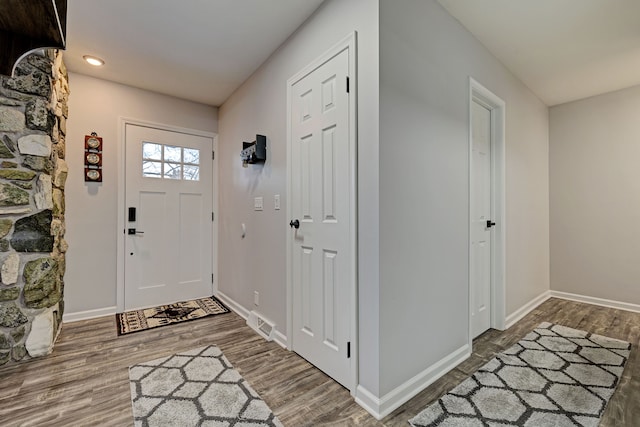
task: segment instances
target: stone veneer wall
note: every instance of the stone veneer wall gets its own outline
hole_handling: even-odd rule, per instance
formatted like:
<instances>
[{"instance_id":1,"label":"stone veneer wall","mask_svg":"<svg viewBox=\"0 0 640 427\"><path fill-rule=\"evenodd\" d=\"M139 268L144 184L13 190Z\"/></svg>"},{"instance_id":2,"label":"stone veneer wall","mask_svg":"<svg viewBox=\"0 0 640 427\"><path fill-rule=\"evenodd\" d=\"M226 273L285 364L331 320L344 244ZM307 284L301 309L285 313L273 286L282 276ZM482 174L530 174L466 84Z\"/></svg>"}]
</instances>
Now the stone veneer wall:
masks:
<instances>
[{"instance_id":1,"label":"stone veneer wall","mask_svg":"<svg viewBox=\"0 0 640 427\"><path fill-rule=\"evenodd\" d=\"M31 54L20 61L12 78L0 76L0 332L0 365L17 362L50 353L61 326L63 310L63 280L67 244L63 238L65 230L64 213L64 187L68 170L64 159L68 93L68 79L61 52L50 50L41 55Z\"/></svg>"}]
</instances>

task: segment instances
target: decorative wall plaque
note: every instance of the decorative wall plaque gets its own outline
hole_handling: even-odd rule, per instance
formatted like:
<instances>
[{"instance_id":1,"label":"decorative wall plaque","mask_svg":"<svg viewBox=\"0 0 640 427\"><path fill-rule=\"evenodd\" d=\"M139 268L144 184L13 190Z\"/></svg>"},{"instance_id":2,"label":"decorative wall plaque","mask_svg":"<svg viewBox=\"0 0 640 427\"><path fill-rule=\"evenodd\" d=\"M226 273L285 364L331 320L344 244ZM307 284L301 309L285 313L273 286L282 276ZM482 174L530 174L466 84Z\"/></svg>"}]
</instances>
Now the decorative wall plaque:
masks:
<instances>
[{"instance_id":1,"label":"decorative wall plaque","mask_svg":"<svg viewBox=\"0 0 640 427\"><path fill-rule=\"evenodd\" d=\"M102 138L98 136L96 132L92 132L91 135L85 135L85 148L84 152L85 178L85 182L102 182Z\"/></svg>"}]
</instances>

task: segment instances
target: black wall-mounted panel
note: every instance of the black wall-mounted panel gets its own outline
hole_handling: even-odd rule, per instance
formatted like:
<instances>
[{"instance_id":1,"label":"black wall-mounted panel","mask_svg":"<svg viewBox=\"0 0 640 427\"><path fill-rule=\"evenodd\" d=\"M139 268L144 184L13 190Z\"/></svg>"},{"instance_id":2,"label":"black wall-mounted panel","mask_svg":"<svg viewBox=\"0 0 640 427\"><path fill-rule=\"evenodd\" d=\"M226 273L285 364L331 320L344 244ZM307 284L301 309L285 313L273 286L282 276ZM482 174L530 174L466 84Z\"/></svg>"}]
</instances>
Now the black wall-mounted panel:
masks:
<instances>
[{"instance_id":1,"label":"black wall-mounted panel","mask_svg":"<svg viewBox=\"0 0 640 427\"><path fill-rule=\"evenodd\" d=\"M262 135L256 135L256 149L255 156L257 160L261 160L262 161L266 160L266 136Z\"/></svg>"}]
</instances>

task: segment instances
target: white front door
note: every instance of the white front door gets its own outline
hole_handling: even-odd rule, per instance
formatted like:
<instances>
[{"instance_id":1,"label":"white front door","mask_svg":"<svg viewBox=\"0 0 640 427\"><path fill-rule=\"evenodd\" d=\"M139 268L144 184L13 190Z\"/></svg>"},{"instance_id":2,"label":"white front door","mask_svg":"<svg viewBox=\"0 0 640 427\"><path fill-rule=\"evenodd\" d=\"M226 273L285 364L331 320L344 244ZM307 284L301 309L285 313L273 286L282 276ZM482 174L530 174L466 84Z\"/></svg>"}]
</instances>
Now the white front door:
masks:
<instances>
[{"instance_id":1,"label":"white front door","mask_svg":"<svg viewBox=\"0 0 640 427\"><path fill-rule=\"evenodd\" d=\"M291 230L292 248L290 261L292 286L292 349L346 387L350 388L350 362L348 358L352 310L351 291L354 285L354 258L352 254L351 194L354 159L350 149L350 98L347 92L347 78L349 70L349 50L343 50L291 84L290 89L290 211L292 215L292 226ZM300 228L295 228L295 220Z\"/></svg>"},{"instance_id":2,"label":"white front door","mask_svg":"<svg viewBox=\"0 0 640 427\"><path fill-rule=\"evenodd\" d=\"M471 296L471 315L472 339L489 329L491 323L491 299L492 259L491 236L492 225L491 192L492 187L491 176L492 163L491 158L491 110L473 100L471 110L471 169L472 173L471 180L471 224L470 228L471 238L470 264Z\"/></svg>"},{"instance_id":3,"label":"white front door","mask_svg":"<svg viewBox=\"0 0 640 427\"><path fill-rule=\"evenodd\" d=\"M212 138L135 125L127 124L125 129L126 163L125 179L126 227L124 263L125 273L125 310L159 305L212 295Z\"/></svg>"}]
</instances>

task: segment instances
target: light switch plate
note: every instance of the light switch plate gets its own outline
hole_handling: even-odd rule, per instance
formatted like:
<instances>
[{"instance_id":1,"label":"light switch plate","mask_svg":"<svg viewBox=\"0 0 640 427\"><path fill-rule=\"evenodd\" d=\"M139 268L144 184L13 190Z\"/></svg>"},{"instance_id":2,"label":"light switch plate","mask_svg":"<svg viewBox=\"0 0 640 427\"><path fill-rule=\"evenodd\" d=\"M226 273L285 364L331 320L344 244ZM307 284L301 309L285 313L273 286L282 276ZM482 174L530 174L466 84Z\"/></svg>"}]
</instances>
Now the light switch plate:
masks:
<instances>
[{"instance_id":1,"label":"light switch plate","mask_svg":"<svg viewBox=\"0 0 640 427\"><path fill-rule=\"evenodd\" d=\"M274 197L274 209L276 210L280 210L280 195L278 194L277 193Z\"/></svg>"},{"instance_id":2,"label":"light switch plate","mask_svg":"<svg viewBox=\"0 0 640 427\"><path fill-rule=\"evenodd\" d=\"M262 211L263 209L263 197L255 197L254 200L254 210L257 211Z\"/></svg>"}]
</instances>

